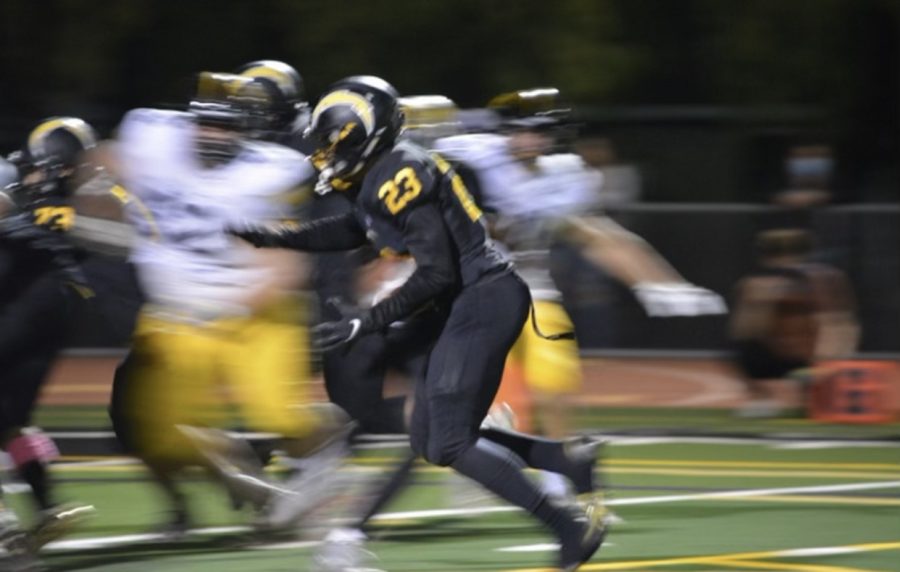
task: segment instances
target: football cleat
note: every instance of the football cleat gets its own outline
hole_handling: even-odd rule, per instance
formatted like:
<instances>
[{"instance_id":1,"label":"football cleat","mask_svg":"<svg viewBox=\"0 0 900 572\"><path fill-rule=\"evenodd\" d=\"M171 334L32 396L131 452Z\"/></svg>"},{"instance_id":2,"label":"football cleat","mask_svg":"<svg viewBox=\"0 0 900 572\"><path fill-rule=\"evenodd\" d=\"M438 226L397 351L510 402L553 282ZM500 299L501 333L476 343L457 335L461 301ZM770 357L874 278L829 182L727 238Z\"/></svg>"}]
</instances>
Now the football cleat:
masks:
<instances>
[{"instance_id":1,"label":"football cleat","mask_svg":"<svg viewBox=\"0 0 900 572\"><path fill-rule=\"evenodd\" d=\"M49 543L61 537L69 534L87 519L95 515L96 511L92 505L65 504L42 511L39 520L32 530L28 537L29 551L36 552Z\"/></svg>"},{"instance_id":2,"label":"football cleat","mask_svg":"<svg viewBox=\"0 0 900 572\"><path fill-rule=\"evenodd\" d=\"M583 509L579 509L575 521L578 526L579 530L561 540L560 553L560 569L565 572L571 572L577 570L580 565L588 561L598 551L606 537L608 528L602 511L596 511L593 505L588 504Z\"/></svg>"},{"instance_id":3,"label":"football cleat","mask_svg":"<svg viewBox=\"0 0 900 572\"><path fill-rule=\"evenodd\" d=\"M357 425L352 421L347 423L324 443L302 459L302 468L286 480L275 494L270 498L264 510L262 527L278 530L287 529L318 508L328 504L339 491L341 479L336 478L336 473L350 453L349 439Z\"/></svg>"}]
</instances>

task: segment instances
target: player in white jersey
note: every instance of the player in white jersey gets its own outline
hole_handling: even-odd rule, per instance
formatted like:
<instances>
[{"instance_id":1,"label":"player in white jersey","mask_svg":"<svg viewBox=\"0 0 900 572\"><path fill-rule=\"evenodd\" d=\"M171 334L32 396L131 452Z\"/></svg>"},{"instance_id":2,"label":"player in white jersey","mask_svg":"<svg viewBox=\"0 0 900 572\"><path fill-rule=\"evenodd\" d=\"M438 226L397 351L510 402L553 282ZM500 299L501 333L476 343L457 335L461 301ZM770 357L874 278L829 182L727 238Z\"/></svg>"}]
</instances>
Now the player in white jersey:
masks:
<instances>
[{"instance_id":1,"label":"player in white jersey","mask_svg":"<svg viewBox=\"0 0 900 572\"><path fill-rule=\"evenodd\" d=\"M176 470L189 465L204 465L221 478L235 498L270 507L268 524L284 525L305 508L294 502L288 512L272 501L289 493L263 479L258 460L247 445L210 429L229 426L227 406L236 406L243 427L282 436L281 449L298 458L326 443L343 420L333 409L309 406L306 386L309 376L306 333L300 295L304 261L291 251L258 251L223 234L223 227L236 221L276 222L295 218L296 199L314 177L314 170L302 154L280 145L247 138L259 87L254 79L235 75L202 73L188 112L138 108L125 115L104 162L153 215L151 225L146 217L134 216L135 235L131 252L145 299L134 335L129 387L121 405L131 421L132 445L166 488L179 511L183 502L172 479Z\"/></svg>"},{"instance_id":2,"label":"player in white jersey","mask_svg":"<svg viewBox=\"0 0 900 572\"><path fill-rule=\"evenodd\" d=\"M550 88L515 92L496 97L489 106L505 116L503 133L478 133L441 138L433 145L438 153L472 171L485 209L494 212L493 235L509 248L518 271L529 285L533 301L533 324L527 324L510 353L498 402L506 401L518 405L517 413L529 423L529 403L533 397L543 430L551 437L561 437L569 432L567 406L570 396L580 390L582 373L574 335L551 340L540 334L573 332L573 325L562 305L562 297L550 275L550 246L559 239L575 244L586 257L632 288L650 316L696 315L725 312L724 304L717 294L688 283L644 241L600 214L598 202L602 173L589 167L579 155L555 152L556 140L567 111L558 106L559 91ZM547 479L551 493L564 493L564 483L553 477ZM523 380L526 387L516 385Z\"/></svg>"}]
</instances>

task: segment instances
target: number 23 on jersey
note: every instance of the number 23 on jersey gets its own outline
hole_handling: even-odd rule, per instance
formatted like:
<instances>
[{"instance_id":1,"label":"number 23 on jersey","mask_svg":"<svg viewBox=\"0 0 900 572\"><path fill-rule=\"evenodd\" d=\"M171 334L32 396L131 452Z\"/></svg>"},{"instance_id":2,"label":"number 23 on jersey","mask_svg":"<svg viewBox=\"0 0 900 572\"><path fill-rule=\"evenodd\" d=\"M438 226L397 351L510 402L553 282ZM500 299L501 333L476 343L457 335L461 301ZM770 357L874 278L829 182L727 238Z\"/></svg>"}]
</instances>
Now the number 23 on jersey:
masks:
<instances>
[{"instance_id":1,"label":"number 23 on jersey","mask_svg":"<svg viewBox=\"0 0 900 572\"><path fill-rule=\"evenodd\" d=\"M392 215L396 214L406 207L408 203L417 197L422 192L422 185L413 168L409 167L402 168L394 175L393 179L386 182L379 188L377 196L384 202L388 210Z\"/></svg>"}]
</instances>

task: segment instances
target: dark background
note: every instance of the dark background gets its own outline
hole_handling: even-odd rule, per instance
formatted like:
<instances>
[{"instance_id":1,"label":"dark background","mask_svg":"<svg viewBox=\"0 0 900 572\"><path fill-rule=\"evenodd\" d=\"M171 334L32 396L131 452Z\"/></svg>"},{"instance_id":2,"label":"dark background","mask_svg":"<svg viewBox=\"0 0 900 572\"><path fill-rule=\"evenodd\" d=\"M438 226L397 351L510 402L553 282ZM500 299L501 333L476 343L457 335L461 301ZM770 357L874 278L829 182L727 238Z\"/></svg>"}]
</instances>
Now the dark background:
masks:
<instances>
[{"instance_id":1,"label":"dark background","mask_svg":"<svg viewBox=\"0 0 900 572\"><path fill-rule=\"evenodd\" d=\"M817 218L826 247L822 255L849 272L861 293L867 323L864 349L900 351L900 272L897 210L858 206L900 202L900 2L893 0L367 0L153 1L1 0L0 7L0 148L4 153L18 146L31 125L46 115L81 115L108 136L126 110L139 105L179 105L185 101L189 76L200 70L229 70L256 58L283 59L301 71L311 100L332 81L353 73L381 74L405 94L437 93L449 96L462 107L481 106L496 93L542 85L556 86L573 102L585 136L612 138L623 158L641 168L643 204L671 203L764 204L785 185L784 156L790 145L825 144L833 150L832 205ZM769 215L719 211L651 210L623 215L622 220L643 234L691 279L725 294L752 262L748 244ZM583 335L592 345L722 348L723 320L712 319L648 326L640 316L619 319L615 334ZM602 330L599 319L584 319L585 328Z\"/></svg>"}]
</instances>

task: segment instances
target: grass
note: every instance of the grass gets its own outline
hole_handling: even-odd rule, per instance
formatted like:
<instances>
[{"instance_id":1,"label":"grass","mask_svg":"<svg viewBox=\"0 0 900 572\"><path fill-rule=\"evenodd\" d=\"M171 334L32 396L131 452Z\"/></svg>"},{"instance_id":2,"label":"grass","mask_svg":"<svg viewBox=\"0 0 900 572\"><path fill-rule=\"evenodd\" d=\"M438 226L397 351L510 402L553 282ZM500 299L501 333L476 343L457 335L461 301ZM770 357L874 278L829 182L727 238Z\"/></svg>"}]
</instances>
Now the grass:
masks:
<instances>
[{"instance_id":1,"label":"grass","mask_svg":"<svg viewBox=\"0 0 900 572\"><path fill-rule=\"evenodd\" d=\"M612 530L608 543L583 570L806 570L812 572L845 572L857 570L900 570L900 448L888 445L793 449L769 443L727 444L691 443L630 444L617 442L606 447L604 458L612 505L625 522ZM535 571L545 569L552 561L553 552L507 550L551 542L549 535L520 512L506 511L472 516L393 516L375 522L369 547L379 556L377 567L393 572ZM49 551L44 559L51 570L78 570L86 572L224 572L309 570L314 547L279 545L276 538L234 532L197 537L176 545L149 543ZM63 496L97 505L98 515L76 536L94 538L145 532L162 522L164 505L138 465L108 467L60 466L53 468ZM413 484L386 510L390 513L461 506L449 471L422 465L413 476ZM247 525L251 517L249 511L232 512L223 493L199 477L185 483L197 527ZM708 493L791 487L854 487L890 482L884 488L717 498ZM363 475L385 466L392 452L377 450L357 460L348 472ZM25 497L16 494L11 500L24 516L29 513ZM476 507L495 506L493 501L483 498ZM797 553L796 549L828 549Z\"/></svg>"}]
</instances>

